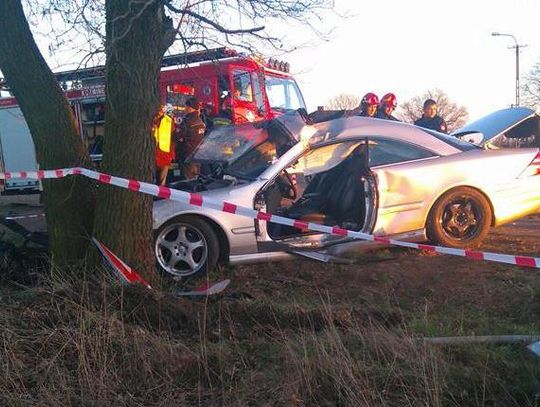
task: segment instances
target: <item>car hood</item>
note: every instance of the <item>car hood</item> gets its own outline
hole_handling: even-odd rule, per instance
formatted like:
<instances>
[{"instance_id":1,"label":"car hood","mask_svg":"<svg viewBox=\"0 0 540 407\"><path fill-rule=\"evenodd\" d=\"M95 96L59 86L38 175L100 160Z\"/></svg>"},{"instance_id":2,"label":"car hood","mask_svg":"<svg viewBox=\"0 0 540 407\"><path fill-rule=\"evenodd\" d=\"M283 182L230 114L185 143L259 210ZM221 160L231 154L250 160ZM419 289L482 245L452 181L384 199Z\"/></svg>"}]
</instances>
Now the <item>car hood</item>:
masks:
<instances>
[{"instance_id":1,"label":"car hood","mask_svg":"<svg viewBox=\"0 0 540 407\"><path fill-rule=\"evenodd\" d=\"M478 145L483 146L491 140L501 134L504 133L529 118L536 115L535 111L529 108L523 107L513 107L496 111L461 128L453 132L451 135Z\"/></svg>"}]
</instances>

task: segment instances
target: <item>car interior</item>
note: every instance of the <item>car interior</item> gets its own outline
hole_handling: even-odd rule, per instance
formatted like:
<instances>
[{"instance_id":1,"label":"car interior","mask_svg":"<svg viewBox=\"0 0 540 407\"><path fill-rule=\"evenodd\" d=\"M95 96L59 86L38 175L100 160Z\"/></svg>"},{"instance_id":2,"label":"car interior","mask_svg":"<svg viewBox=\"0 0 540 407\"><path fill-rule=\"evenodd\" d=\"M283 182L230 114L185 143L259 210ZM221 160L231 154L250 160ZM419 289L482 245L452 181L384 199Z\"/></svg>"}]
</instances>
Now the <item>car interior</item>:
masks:
<instances>
[{"instance_id":1,"label":"car interior","mask_svg":"<svg viewBox=\"0 0 540 407\"><path fill-rule=\"evenodd\" d=\"M328 159L327 165L320 165L324 157L314 157L303 169L298 167L298 163L283 171L269 187L264 190L264 197L267 209L271 213L294 219L360 231L364 225L367 211L366 205L366 178L371 176L365 143L357 142L347 146L346 156L337 151L332 151ZM275 240L305 234L304 232L292 227L268 223L268 235Z\"/></svg>"}]
</instances>

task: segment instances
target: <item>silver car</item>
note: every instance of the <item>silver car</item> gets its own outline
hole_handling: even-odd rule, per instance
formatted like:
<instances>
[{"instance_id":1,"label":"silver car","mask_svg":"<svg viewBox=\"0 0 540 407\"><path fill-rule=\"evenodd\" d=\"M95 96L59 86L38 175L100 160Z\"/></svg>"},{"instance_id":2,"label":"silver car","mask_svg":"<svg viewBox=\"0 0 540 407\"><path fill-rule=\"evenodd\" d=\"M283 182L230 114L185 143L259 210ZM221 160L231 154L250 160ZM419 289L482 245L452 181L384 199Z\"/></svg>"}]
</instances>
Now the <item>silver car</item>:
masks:
<instances>
[{"instance_id":1,"label":"silver car","mask_svg":"<svg viewBox=\"0 0 540 407\"><path fill-rule=\"evenodd\" d=\"M538 148L495 150L408 124L361 117L349 117L311 125L306 124L300 115L291 112L271 121L219 128L209 134L194 153L193 160L199 162L209 175L194 180L179 182L174 187L238 205L309 222L315 222L402 240L419 242L428 240L441 245L458 248L477 247L487 235L490 229L540 210L540 156ZM218 261L234 264L274 261L304 256L325 261L338 260L370 248L374 248L377 243L312 232L168 200L154 202L155 253L161 269L175 277L183 277L213 269ZM510 127L511 115L505 114L497 129ZM481 145L496 136L483 131ZM481 130L475 130L478 138Z\"/></svg>"}]
</instances>

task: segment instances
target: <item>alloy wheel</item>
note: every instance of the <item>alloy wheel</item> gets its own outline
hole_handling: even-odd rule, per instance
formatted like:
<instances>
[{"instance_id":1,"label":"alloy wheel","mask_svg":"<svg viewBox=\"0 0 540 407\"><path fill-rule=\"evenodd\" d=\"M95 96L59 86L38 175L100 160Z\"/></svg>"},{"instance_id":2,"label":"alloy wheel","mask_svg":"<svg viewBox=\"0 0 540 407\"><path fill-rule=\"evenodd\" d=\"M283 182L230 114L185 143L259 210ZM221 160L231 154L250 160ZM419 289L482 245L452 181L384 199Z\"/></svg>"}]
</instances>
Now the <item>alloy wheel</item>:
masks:
<instances>
[{"instance_id":1,"label":"alloy wheel","mask_svg":"<svg viewBox=\"0 0 540 407\"><path fill-rule=\"evenodd\" d=\"M202 232L197 228L192 225L181 223L174 223L163 229L156 238L155 247L156 256L159 264L165 271L176 277L185 277L198 272L203 268L208 257L208 247L207 242Z\"/></svg>"}]
</instances>

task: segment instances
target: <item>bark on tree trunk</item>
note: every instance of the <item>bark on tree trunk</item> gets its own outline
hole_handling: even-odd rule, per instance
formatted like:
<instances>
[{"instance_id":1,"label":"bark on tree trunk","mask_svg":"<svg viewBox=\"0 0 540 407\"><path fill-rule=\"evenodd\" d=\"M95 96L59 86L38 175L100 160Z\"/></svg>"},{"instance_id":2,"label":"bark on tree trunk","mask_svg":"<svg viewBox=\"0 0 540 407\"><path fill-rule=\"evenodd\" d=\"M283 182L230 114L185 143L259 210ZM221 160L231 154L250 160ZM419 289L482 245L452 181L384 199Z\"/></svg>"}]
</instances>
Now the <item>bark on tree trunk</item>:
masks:
<instances>
[{"instance_id":1,"label":"bark on tree trunk","mask_svg":"<svg viewBox=\"0 0 540 407\"><path fill-rule=\"evenodd\" d=\"M35 144L37 158L41 169L52 169L66 167L90 165L90 161L79 134L77 123L72 110L63 92L41 54L34 40L24 13L20 0L1 0L0 5L0 68L15 96L23 113ZM55 265L63 266L84 257L91 233L93 217L93 198L90 182L80 177L72 177L67 179L43 181L44 199L52 259Z\"/></svg>"},{"instance_id":2,"label":"bark on tree trunk","mask_svg":"<svg viewBox=\"0 0 540 407\"><path fill-rule=\"evenodd\" d=\"M154 143L151 133L151 124L159 104L159 75L162 56L171 43L172 24L164 16L161 2L157 0L134 2L122 0L106 0L106 101L106 118L102 170L114 175L152 182L155 169ZM152 281L156 282L155 259L151 245L152 237L152 197L141 194L104 185L99 187L96 214L94 226L95 236L132 267Z\"/></svg>"}]
</instances>

